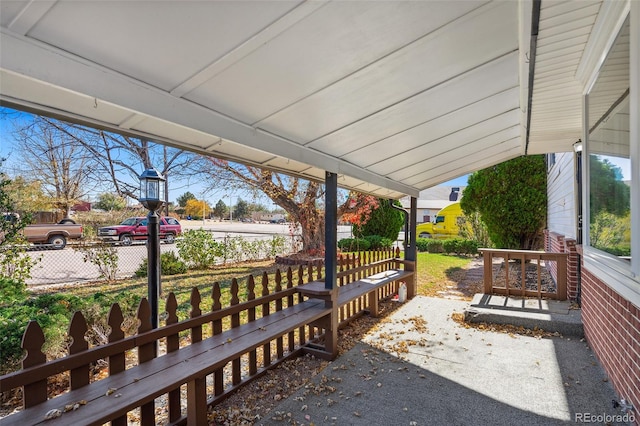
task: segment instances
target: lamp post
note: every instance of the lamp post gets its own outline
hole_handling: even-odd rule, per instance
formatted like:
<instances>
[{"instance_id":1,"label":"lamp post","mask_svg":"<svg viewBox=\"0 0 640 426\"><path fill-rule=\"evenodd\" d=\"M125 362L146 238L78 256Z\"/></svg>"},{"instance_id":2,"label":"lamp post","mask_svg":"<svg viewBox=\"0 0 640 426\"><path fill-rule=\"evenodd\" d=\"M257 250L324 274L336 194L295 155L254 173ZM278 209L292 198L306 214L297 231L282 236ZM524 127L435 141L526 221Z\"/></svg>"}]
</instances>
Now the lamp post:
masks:
<instances>
[{"instance_id":1,"label":"lamp post","mask_svg":"<svg viewBox=\"0 0 640 426\"><path fill-rule=\"evenodd\" d=\"M148 209L147 222L148 237L147 241L148 257L148 298L151 309L151 324L154 329L158 327L158 303L160 291L160 257L159 234L159 218L157 212L164 204L165 194L164 178L155 168L148 168L140 176L140 201L144 207Z\"/></svg>"}]
</instances>

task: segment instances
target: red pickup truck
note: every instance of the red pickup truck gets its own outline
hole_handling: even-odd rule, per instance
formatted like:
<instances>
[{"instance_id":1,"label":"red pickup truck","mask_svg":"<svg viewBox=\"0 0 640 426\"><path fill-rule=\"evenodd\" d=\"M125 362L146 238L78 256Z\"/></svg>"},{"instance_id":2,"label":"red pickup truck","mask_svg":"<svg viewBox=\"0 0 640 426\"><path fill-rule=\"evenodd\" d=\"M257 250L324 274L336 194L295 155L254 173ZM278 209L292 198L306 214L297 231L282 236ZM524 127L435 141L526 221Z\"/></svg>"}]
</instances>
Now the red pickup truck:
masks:
<instances>
[{"instance_id":1,"label":"red pickup truck","mask_svg":"<svg viewBox=\"0 0 640 426\"><path fill-rule=\"evenodd\" d=\"M119 225L108 226L99 228L98 233L98 237L104 241L118 241L123 245L127 246L132 244L134 240L146 240L148 235L147 224L147 217L133 217L125 220ZM169 244L175 243L175 237L181 233L181 225L177 219L170 217L160 217L160 238Z\"/></svg>"}]
</instances>

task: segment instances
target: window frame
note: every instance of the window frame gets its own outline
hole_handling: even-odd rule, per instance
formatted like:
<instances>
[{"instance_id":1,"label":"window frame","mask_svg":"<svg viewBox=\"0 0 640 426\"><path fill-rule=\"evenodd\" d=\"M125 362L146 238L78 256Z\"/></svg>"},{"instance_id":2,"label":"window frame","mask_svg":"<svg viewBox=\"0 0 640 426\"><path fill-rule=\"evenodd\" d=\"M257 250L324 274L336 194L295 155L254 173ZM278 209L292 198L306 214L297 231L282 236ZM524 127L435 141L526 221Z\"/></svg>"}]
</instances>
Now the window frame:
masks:
<instances>
[{"instance_id":1,"label":"window frame","mask_svg":"<svg viewBox=\"0 0 640 426\"><path fill-rule=\"evenodd\" d=\"M598 61L591 61L591 72L588 79L583 79L583 137L584 145L582 171L582 190L584 195L582 200L583 220L583 254L585 267L598 278L615 291L636 305L640 307L640 208L634 206L640 206L640 139L638 120L630 120L631 196L631 261L629 262L590 246L589 233L590 214L589 209L589 179L590 175L589 164L589 145L588 138L589 124L588 95L595 83L599 72L611 49L627 17L630 17L630 99L630 117L638 117L640 102L640 60L638 51L640 47L640 4L636 2L624 2L624 7L620 8L620 3L613 2L608 6L614 6L619 9L601 11L604 18L594 26L592 38L596 41L585 49L585 59L599 58ZM607 9L604 2L603 9Z\"/></svg>"}]
</instances>

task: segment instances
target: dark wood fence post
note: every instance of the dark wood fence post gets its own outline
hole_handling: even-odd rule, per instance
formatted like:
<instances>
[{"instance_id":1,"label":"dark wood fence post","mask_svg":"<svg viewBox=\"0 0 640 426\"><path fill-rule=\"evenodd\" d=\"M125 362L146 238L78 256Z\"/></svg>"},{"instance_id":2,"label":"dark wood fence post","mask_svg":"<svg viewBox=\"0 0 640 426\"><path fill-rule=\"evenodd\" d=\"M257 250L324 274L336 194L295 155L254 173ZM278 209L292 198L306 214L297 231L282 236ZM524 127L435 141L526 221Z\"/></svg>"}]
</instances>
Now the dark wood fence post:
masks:
<instances>
[{"instance_id":1,"label":"dark wood fence post","mask_svg":"<svg viewBox=\"0 0 640 426\"><path fill-rule=\"evenodd\" d=\"M223 367L214 371L214 395L217 396L221 395L224 391L224 382ZM218 311L222 309L221 302L221 292L219 283L215 282L212 288L212 312ZM212 334L217 335L222 333L222 319L212 320Z\"/></svg>"},{"instance_id":2,"label":"dark wood fence post","mask_svg":"<svg viewBox=\"0 0 640 426\"><path fill-rule=\"evenodd\" d=\"M288 335L288 349L291 354L295 349L295 332L291 331ZM287 289L293 289L293 280L292 271L291 267L288 267L286 275L287 283ZM287 296L287 307L290 307L294 305L294 296L292 293Z\"/></svg>"},{"instance_id":3,"label":"dark wood fence post","mask_svg":"<svg viewBox=\"0 0 640 426\"><path fill-rule=\"evenodd\" d=\"M26 356L22 361L22 368L24 369L46 363L46 356L41 350L45 340L42 329L36 321L29 321L22 340L22 348L27 352ZM29 408L47 400L47 382L45 379L23 386L23 405L25 409Z\"/></svg>"},{"instance_id":4,"label":"dark wood fence post","mask_svg":"<svg viewBox=\"0 0 640 426\"><path fill-rule=\"evenodd\" d=\"M271 346L270 342L263 345L263 364L265 368L271 365ZM266 271L262 275L262 296L269 296L268 277ZM265 317L270 314L270 304L265 302L262 306L262 316Z\"/></svg>"},{"instance_id":5,"label":"dark wood fence post","mask_svg":"<svg viewBox=\"0 0 640 426\"><path fill-rule=\"evenodd\" d=\"M200 377L192 380L187 383L187 412L188 424L198 425L207 424L207 406L206 383L206 377ZM192 287L190 302L191 306L190 317L195 318L201 315L200 302L201 304L201 296L197 287ZM194 344L202 340L202 324L191 328L191 344Z\"/></svg>"},{"instance_id":6,"label":"dark wood fence post","mask_svg":"<svg viewBox=\"0 0 640 426\"><path fill-rule=\"evenodd\" d=\"M484 283L484 294L492 294L493 282L493 268L492 262L493 254L488 250L481 250L483 253L483 257L484 275L483 279Z\"/></svg>"},{"instance_id":7,"label":"dark wood fence post","mask_svg":"<svg viewBox=\"0 0 640 426\"><path fill-rule=\"evenodd\" d=\"M137 332L139 334L152 330L151 317L151 308L146 298L142 298L139 305L137 316L140 323ZM154 400L140 407L141 419L141 424L144 426L155 426L155 407ZM151 360L156 357L157 342L151 342L138 347L138 362L141 364Z\"/></svg>"},{"instance_id":8,"label":"dark wood fence post","mask_svg":"<svg viewBox=\"0 0 640 426\"><path fill-rule=\"evenodd\" d=\"M170 422L176 422L181 416L181 399L180 388L169 391L169 402L168 406L169 412L169 418ZM173 292L168 295L165 306L165 310L167 314L166 325L169 325L178 323L177 310L177 301L174 293ZM176 334L168 335L166 339L166 347L167 353L170 353L179 350L179 335L177 332Z\"/></svg>"},{"instance_id":9,"label":"dark wood fence post","mask_svg":"<svg viewBox=\"0 0 640 426\"><path fill-rule=\"evenodd\" d=\"M276 339L276 351L278 359L282 358L284 354L284 340L282 335ZM279 294L282 290L282 276L279 269L277 269L275 277L275 292ZM282 311L283 307L283 298L279 297L275 302L276 307L275 308L276 312Z\"/></svg>"},{"instance_id":10,"label":"dark wood fence post","mask_svg":"<svg viewBox=\"0 0 640 426\"><path fill-rule=\"evenodd\" d=\"M232 360L232 381L233 385L238 385L241 381L241 360L238 356L238 358ZM230 290L231 294L230 305L234 306L240 303L238 294L239 290L237 279L233 278L231 283ZM231 315L231 327L235 328L240 326L240 313L235 313Z\"/></svg>"},{"instance_id":11,"label":"dark wood fence post","mask_svg":"<svg viewBox=\"0 0 640 426\"><path fill-rule=\"evenodd\" d=\"M125 335L121 327L124 319L120 306L117 303L113 303L110 309L108 317L108 324L111 330L108 337L108 342L111 343L124 339ZM125 353L121 352L110 356L108 360L109 370L109 375L113 375L125 371L126 364ZM127 416L123 415L111 421L111 426L127 426Z\"/></svg>"},{"instance_id":12,"label":"dark wood fence post","mask_svg":"<svg viewBox=\"0 0 640 426\"><path fill-rule=\"evenodd\" d=\"M253 375L257 373L257 351L258 350L254 349L249 352L249 374ZM247 292L248 290L247 300L250 301L255 300L256 297L255 292L255 282L254 277L250 275L247 282ZM248 310L248 322L254 322L256 319L256 310L255 306L251 306Z\"/></svg>"},{"instance_id":13,"label":"dark wood fence post","mask_svg":"<svg viewBox=\"0 0 640 426\"><path fill-rule=\"evenodd\" d=\"M306 328L303 326L299 328L299 345L302 346L306 343ZM302 266L300 265L297 270L298 278L298 286L303 285L304 283L304 271ZM299 303L303 302L304 298L302 294L298 292L298 301ZM309 325L309 333L311 337L313 332L313 327Z\"/></svg>"},{"instance_id":14,"label":"dark wood fence post","mask_svg":"<svg viewBox=\"0 0 640 426\"><path fill-rule=\"evenodd\" d=\"M88 343L85 338L85 335L88 329L86 321L81 312L76 311L73 316L69 327L68 336L73 340L68 350L70 355L73 354L82 352L88 350ZM70 370L70 388L73 390L87 385L90 381L89 365L87 364Z\"/></svg>"}]
</instances>

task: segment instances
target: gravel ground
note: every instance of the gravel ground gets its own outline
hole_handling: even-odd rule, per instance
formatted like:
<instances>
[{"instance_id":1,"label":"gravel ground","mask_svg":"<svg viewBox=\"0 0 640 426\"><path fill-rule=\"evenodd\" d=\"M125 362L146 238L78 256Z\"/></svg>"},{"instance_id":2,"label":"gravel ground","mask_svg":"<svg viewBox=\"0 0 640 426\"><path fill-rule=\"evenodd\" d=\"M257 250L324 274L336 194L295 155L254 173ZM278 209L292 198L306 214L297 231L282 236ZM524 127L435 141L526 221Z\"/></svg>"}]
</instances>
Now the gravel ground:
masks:
<instances>
[{"instance_id":1,"label":"gravel ground","mask_svg":"<svg viewBox=\"0 0 640 426\"><path fill-rule=\"evenodd\" d=\"M509 263L509 288L514 289L522 289L522 267L521 262L511 260ZM525 285L527 290L538 291L538 267L537 263L527 263L525 266ZM540 265L541 287L541 292L556 293L556 284L543 261ZM497 273L494 269L494 287L505 287L506 271L505 263L503 262L497 266Z\"/></svg>"}]
</instances>

